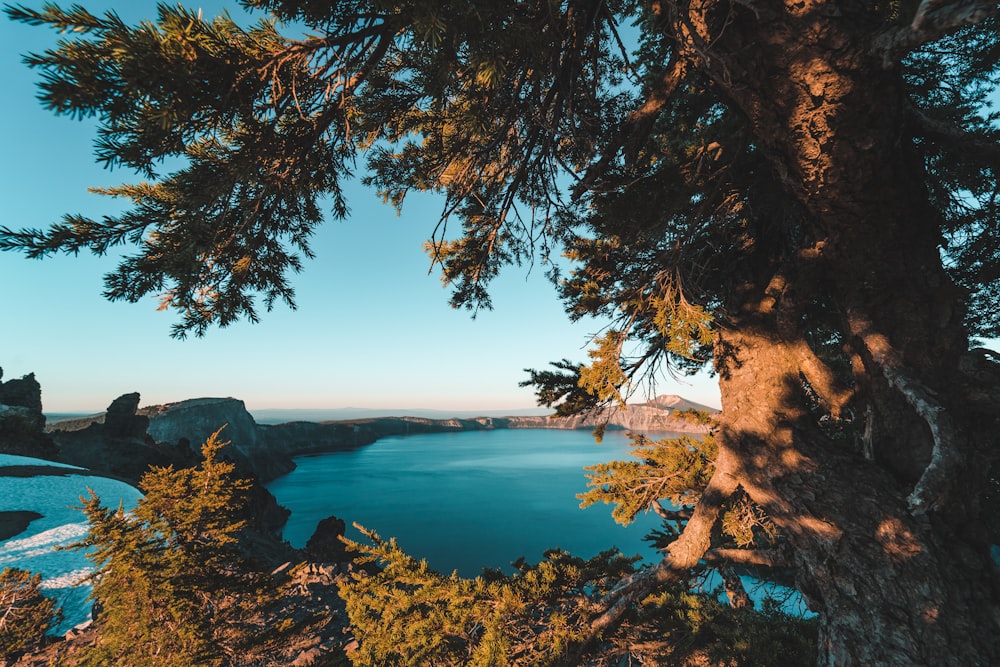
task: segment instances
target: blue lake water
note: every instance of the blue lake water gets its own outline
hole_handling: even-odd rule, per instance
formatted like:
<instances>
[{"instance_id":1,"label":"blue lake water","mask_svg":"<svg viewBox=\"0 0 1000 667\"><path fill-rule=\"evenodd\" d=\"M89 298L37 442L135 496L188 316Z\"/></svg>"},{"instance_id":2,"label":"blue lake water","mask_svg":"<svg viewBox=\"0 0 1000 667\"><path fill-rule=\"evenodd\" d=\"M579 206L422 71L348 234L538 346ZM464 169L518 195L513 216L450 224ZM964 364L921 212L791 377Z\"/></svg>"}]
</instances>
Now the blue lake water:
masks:
<instances>
[{"instance_id":1,"label":"blue lake water","mask_svg":"<svg viewBox=\"0 0 1000 667\"><path fill-rule=\"evenodd\" d=\"M303 547L319 520L333 514L348 522L348 537L360 537L350 525L353 521L378 532L383 538L396 537L400 547L412 555L426 559L433 568L466 576L477 576L483 567L499 567L509 571L509 563L521 556L537 563L545 550L557 546L586 558L615 545L626 554L655 559L656 554L642 537L661 523L653 513L643 514L626 529L613 522L610 505L596 505L581 511L576 495L587 490L583 466L627 457L630 442L622 432L609 432L599 446L588 431L528 429L461 432L388 437L360 449L296 458L297 470L267 485L280 503L293 511L283 535L293 546Z\"/></svg>"}]
</instances>

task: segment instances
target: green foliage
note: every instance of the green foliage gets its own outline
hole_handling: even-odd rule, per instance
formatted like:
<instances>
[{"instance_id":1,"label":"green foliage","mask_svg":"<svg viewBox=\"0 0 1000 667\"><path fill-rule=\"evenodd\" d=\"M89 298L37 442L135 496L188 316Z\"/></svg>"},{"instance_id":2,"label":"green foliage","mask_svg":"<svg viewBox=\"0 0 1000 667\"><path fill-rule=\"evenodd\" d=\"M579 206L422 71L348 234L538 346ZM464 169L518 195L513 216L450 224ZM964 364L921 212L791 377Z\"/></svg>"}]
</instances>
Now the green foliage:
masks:
<instances>
[{"instance_id":1,"label":"green foliage","mask_svg":"<svg viewBox=\"0 0 1000 667\"><path fill-rule=\"evenodd\" d=\"M604 335L595 338L595 347L587 353L592 360L592 364L581 367L580 372L579 385L588 393L596 397L599 402L604 403L614 402L622 406L626 404L621 392L629 381L620 363L622 346L626 339L625 333L620 331L610 331Z\"/></svg>"},{"instance_id":2,"label":"green foliage","mask_svg":"<svg viewBox=\"0 0 1000 667\"><path fill-rule=\"evenodd\" d=\"M202 463L193 469L153 468L139 482L143 495L133 512L102 507L98 496L92 493L82 506L90 525L90 533L73 547L89 550L87 556L95 565L92 597L97 608L98 641L77 663L84 666L141 665L173 667L222 665L226 652L240 643L238 627L245 612L237 593L259 604L268 592L252 571L246 567L236 546L243 522L234 518L241 507L249 482L232 477L233 464L217 459L223 445L216 432L204 443Z\"/></svg>"},{"instance_id":3,"label":"green foliage","mask_svg":"<svg viewBox=\"0 0 1000 667\"><path fill-rule=\"evenodd\" d=\"M1000 334L1000 250L995 220L1000 219L1000 115L988 105L998 83L1000 36L995 8L977 7L974 23L909 32L890 48L883 41L924 7L941 19L948 9L914 0L845 4L829 34L839 54L823 61L825 42L808 45L818 59L798 73L775 57L801 20L739 3L697 5L551 0L345 0L243 0L242 5L273 17L248 27L174 6L160 5L156 20L129 27L112 13L97 17L78 7L6 8L11 18L67 34L55 49L26 57L41 73L41 101L57 114L97 118L97 156L104 164L136 170L146 181L97 191L132 202L131 210L98 221L72 214L45 230L0 228L0 247L38 255L86 250L102 254L121 244L135 248L105 280L108 298L136 301L152 293L181 316L174 335L258 317L256 301L295 303L287 273L299 270L327 199L335 218L348 214L341 185L360 157L369 173L363 181L398 208L413 189L444 194L442 217L426 248L460 308L490 307L488 284L505 265L546 264L572 318L598 315L613 322L590 353L590 365L556 362L555 371L529 372L543 402L565 415L617 402L644 372L695 372L714 359L723 377L741 359L718 336L727 329L817 357L827 374L789 373L789 396L774 398L813 410L824 446L853 440L845 411L860 423L873 365L856 343L852 310L885 311L895 345L960 319L974 336ZM502 663L501 658L541 663L581 631L584 613L554 592L572 590L583 600L601 588L581 563L555 556L509 580L495 575L468 583L435 575L374 535L370 555L387 563L386 573L345 587L363 640L360 660ZM205 624L213 589L184 583L227 567L232 533L220 506L185 507L191 496L163 491L175 478L164 472L149 495L171 499L131 517L86 502L108 610L130 603L112 584L132 581L154 605L135 605L136 636L110 610L104 617L116 650L147 651L152 631L176 630L163 646L209 664L219 658ZM612 502L622 523L663 499L693 507L711 472L715 442L637 440L635 461L596 465L583 503ZM738 493L727 504L712 544L744 546L780 539L758 506ZM770 101L746 92L770 89L763 72L781 70L815 97L809 129L774 119L800 116L786 99ZM896 305L892 295L915 269L926 270L929 314L918 310L919 293ZM831 378L851 386L858 406L820 396ZM846 184L856 158L858 173L883 177L875 197L868 177ZM846 87L823 84L822 67L842 72ZM549 257L563 249L572 266L565 278ZM852 201L829 202L815 192L839 187ZM531 631L522 637L501 622L497 608ZM884 219L913 196L919 201L898 220ZM935 356L918 341L907 360ZM863 146L838 134L861 126ZM634 50L618 30L626 22L634 27ZM941 347L958 356L963 332ZM545 599L520 584L538 577ZM685 520L686 506L672 513L678 531ZM823 163L821 180L801 165ZM932 270L940 259L954 284ZM899 267L879 267L899 254Z\"/></svg>"},{"instance_id":4,"label":"green foliage","mask_svg":"<svg viewBox=\"0 0 1000 667\"><path fill-rule=\"evenodd\" d=\"M518 667L566 664L605 666L631 664L681 665L694 658L709 658L712 664L759 666L805 665L814 663L816 623L787 616L772 603L765 603L762 612L725 607L712 595L692 593L674 585L637 603L626 622L594 643L589 641L590 607L608 593L612 584L633 571L635 561L609 551L585 561L561 551L550 551L534 567L519 559L513 576L490 570L474 580L442 575L400 550L393 539L385 541L372 531L361 529L371 544L347 542L367 560L377 561L383 569L373 576L358 574L340 586L359 648L348 656L357 667L392 665L470 665Z\"/></svg>"},{"instance_id":5,"label":"green foliage","mask_svg":"<svg viewBox=\"0 0 1000 667\"><path fill-rule=\"evenodd\" d=\"M583 508L599 502L616 504L612 514L616 521L624 525L631 523L639 512L648 511L652 503L667 498L675 505L694 504L714 471L713 461L718 453L714 439L710 434L701 439L685 436L652 441L642 434L633 436L633 446L630 452L635 460L609 462L587 467L590 490L579 496Z\"/></svg>"},{"instance_id":6,"label":"green foliage","mask_svg":"<svg viewBox=\"0 0 1000 667\"><path fill-rule=\"evenodd\" d=\"M500 666L557 664L566 648L586 637L587 600L597 600L620 576L632 571L634 560L608 551L585 561L558 550L545 553L545 559L533 567L521 560L514 564L518 572L510 576L491 570L474 579L442 575L400 550L393 539L384 541L374 532L360 528L371 544L346 541L351 548L363 554L363 560L378 562L382 569L372 576L357 574L340 588L359 647L350 657L354 665L369 667L385 665L461 665Z\"/></svg>"},{"instance_id":7,"label":"green foliage","mask_svg":"<svg viewBox=\"0 0 1000 667\"><path fill-rule=\"evenodd\" d=\"M16 660L20 655L38 647L43 643L47 630L55 623L59 616L55 601L43 595L40 590L41 575L14 568L4 568L0 573L0 662Z\"/></svg>"},{"instance_id":8,"label":"green foliage","mask_svg":"<svg viewBox=\"0 0 1000 667\"><path fill-rule=\"evenodd\" d=\"M758 261L781 256L801 239L801 209L782 192L747 120L697 66L686 67L674 88L664 83L681 57L654 3L454 0L393 3L242 0L251 15L271 15L252 25L162 4L155 20L128 27L113 12L99 17L79 7L6 8L12 19L53 28L67 36L56 48L25 59L41 72L41 101L56 113L98 119L97 156L104 164L138 170L148 181L98 191L133 203L132 211L98 221L73 214L46 230L0 230L0 247L23 250L33 256L88 249L101 254L122 243L137 247L106 280L108 297L135 301L153 292L181 315L175 335L259 317L254 297L294 303L289 277L311 253L308 239L323 217L319 201L328 197L335 218L348 214L341 187L360 157L367 160L367 183L398 207L412 189L445 193L442 221L428 247L459 307L489 307L488 283L504 265L542 260L564 248L574 264L570 277L559 285L571 315L608 314L647 348L641 359L689 371L709 360L709 328ZM993 18L942 37L902 59L898 66L919 121L901 130L927 169L929 196L942 217L949 271L970 294L968 324L976 335L996 335L995 304L1000 277L992 222L997 216L997 112L989 110L1000 46ZM872 33L911 21L917 2L877 2L862 12ZM632 23L632 41L624 38L618 27ZM447 228L452 217L461 220L460 234Z\"/></svg>"},{"instance_id":9,"label":"green foliage","mask_svg":"<svg viewBox=\"0 0 1000 667\"><path fill-rule=\"evenodd\" d=\"M519 386L534 386L539 404L554 408L556 416L568 416L586 412L598 406L598 398L580 386L580 377L583 365L565 359L549 364L559 371L525 369L531 378L519 383Z\"/></svg>"}]
</instances>

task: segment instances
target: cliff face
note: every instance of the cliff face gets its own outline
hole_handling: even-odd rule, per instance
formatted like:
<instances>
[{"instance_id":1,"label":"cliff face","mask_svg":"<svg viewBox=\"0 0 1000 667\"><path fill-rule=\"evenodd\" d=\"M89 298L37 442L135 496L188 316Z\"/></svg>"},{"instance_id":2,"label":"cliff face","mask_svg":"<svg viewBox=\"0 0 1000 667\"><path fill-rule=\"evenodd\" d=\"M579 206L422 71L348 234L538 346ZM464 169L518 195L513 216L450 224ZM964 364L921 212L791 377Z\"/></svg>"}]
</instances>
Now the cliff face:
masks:
<instances>
[{"instance_id":1,"label":"cliff face","mask_svg":"<svg viewBox=\"0 0 1000 667\"><path fill-rule=\"evenodd\" d=\"M290 472L294 467L290 457L281 448L270 446L259 437L259 428L242 401L234 398L198 398L167 404L142 408L139 412L149 418L148 434L155 440L190 447L195 450L212 434L224 426L219 438L232 444L223 453L235 461L238 467L254 474L262 480L266 481Z\"/></svg>"}]
</instances>

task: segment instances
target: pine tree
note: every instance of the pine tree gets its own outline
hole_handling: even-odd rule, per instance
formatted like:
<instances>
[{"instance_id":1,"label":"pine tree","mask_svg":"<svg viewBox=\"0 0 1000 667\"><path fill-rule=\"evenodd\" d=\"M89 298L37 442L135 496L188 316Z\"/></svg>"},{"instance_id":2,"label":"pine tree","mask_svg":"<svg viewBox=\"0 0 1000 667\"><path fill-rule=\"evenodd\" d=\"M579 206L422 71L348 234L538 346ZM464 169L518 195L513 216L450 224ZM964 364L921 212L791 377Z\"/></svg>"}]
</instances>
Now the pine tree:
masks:
<instances>
[{"instance_id":1,"label":"pine tree","mask_svg":"<svg viewBox=\"0 0 1000 667\"><path fill-rule=\"evenodd\" d=\"M92 596L96 609L97 644L78 661L83 666L140 665L171 667L204 667L223 664L227 651L227 632L240 618L233 602L237 594L252 591L255 584L253 572L247 568L237 547L237 536L244 522L236 519L249 482L233 477L233 464L219 460L219 450L225 445L215 432L202 447L203 461L195 468L152 468L139 482L144 495L132 511L103 507L99 497L92 492L82 505L90 526L89 534L73 547L88 550L87 556L95 565Z\"/></svg>"},{"instance_id":2,"label":"pine tree","mask_svg":"<svg viewBox=\"0 0 1000 667\"><path fill-rule=\"evenodd\" d=\"M762 513L787 547L781 561L820 620L820 664L1000 664L999 602L989 544L995 543L1000 363L975 340L1000 335L999 116L988 106L1000 69L997 3L969 0L755 2L718 0L404 1L244 0L241 6L273 17L249 27L162 5L155 21L134 26L75 7L8 8L13 18L66 31L62 45L26 60L42 70L41 100L57 114L98 117L98 159L140 172L147 181L101 191L134 203L126 213L97 221L75 214L45 230L0 229L0 246L32 255L136 247L107 278L108 297L133 301L153 292L180 315L176 335L259 316L255 299L294 301L287 273L299 269L327 197L334 218L348 215L341 184L362 156L370 185L397 207L413 189L444 194L442 222L427 247L461 307L490 307L488 284L502 268L564 252L573 264L567 274L550 267L571 318L593 313L614 318L585 364L564 363L542 388L564 413L626 398L650 373L690 371L712 363L723 395L711 472L660 563L610 591L589 630L600 637L655 591L682 581L708 557L720 525ZM735 562L764 558L755 548L724 553Z\"/></svg>"},{"instance_id":3,"label":"pine tree","mask_svg":"<svg viewBox=\"0 0 1000 667\"><path fill-rule=\"evenodd\" d=\"M0 573L0 661L15 661L21 654L29 652L43 644L47 630L57 621L59 615L55 601L43 595L40 589L42 576L14 568L4 568Z\"/></svg>"}]
</instances>

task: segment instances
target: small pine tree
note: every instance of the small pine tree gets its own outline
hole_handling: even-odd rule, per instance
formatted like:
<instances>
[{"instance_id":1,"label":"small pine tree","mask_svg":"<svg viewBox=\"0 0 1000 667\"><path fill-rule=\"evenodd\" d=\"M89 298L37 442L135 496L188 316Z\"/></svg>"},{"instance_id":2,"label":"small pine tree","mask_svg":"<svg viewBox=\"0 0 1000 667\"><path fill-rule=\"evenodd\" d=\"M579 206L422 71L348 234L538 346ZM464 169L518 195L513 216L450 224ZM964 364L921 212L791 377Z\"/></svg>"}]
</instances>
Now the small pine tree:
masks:
<instances>
[{"instance_id":1,"label":"small pine tree","mask_svg":"<svg viewBox=\"0 0 1000 667\"><path fill-rule=\"evenodd\" d=\"M218 452L226 443L220 442L216 431L202 447L203 460L198 467L185 469L153 468L141 479L140 488L145 494L132 512L100 506L100 498L92 492L82 508L90 524L90 533L74 547L90 549L88 556L95 564L93 599L99 612L95 621L99 640L77 663L86 667L117 665L142 665L150 667L204 667L223 664L224 646L218 641L234 610L225 600L232 590L244 590L252 577L242 565L236 543L243 522L235 519L249 483L232 477L233 464L218 460Z\"/></svg>"},{"instance_id":2,"label":"small pine tree","mask_svg":"<svg viewBox=\"0 0 1000 667\"><path fill-rule=\"evenodd\" d=\"M44 596L40 591L41 575L18 569L6 568L0 571L0 662L14 660L23 653L30 651L42 644L47 631L58 617L59 613L53 600Z\"/></svg>"}]
</instances>

